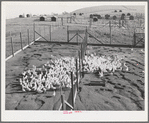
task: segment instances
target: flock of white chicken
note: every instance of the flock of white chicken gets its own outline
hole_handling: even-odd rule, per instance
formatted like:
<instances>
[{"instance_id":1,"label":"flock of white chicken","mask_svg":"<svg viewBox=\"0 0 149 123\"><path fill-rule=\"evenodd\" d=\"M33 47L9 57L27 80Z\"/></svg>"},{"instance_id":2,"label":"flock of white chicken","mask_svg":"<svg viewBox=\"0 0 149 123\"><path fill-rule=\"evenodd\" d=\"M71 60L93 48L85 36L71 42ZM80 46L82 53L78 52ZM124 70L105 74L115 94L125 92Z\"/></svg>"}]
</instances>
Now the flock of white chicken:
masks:
<instances>
[{"instance_id":1,"label":"flock of white chicken","mask_svg":"<svg viewBox=\"0 0 149 123\"><path fill-rule=\"evenodd\" d=\"M100 77L101 77L105 74L103 73L108 73L112 74L117 70L121 70L119 71L123 70L128 71L128 66L126 66L126 64L123 58L124 57L118 57L117 55L107 56L103 55L99 57L99 56L94 53L95 54L92 54L88 56L86 55L83 61L83 69L84 67L83 71L88 72L99 72Z\"/></svg>"},{"instance_id":2,"label":"flock of white chicken","mask_svg":"<svg viewBox=\"0 0 149 123\"><path fill-rule=\"evenodd\" d=\"M23 72L22 74L22 78L20 78L20 83L22 87L22 91L35 91L39 93L46 92L46 91L51 89L55 90L57 86L58 87L66 87L71 88L71 72L75 73L76 72L75 59L76 58L70 57L63 57L59 58L56 59L52 60L51 60L42 66L42 68L35 68L37 67L33 65L33 68L29 70ZM73 81L75 84L76 80L76 74L73 74L74 81Z\"/></svg>"},{"instance_id":3,"label":"flock of white chicken","mask_svg":"<svg viewBox=\"0 0 149 123\"><path fill-rule=\"evenodd\" d=\"M56 58L53 60L51 60L42 66L42 68L37 68L37 67L33 65L33 68L30 69L22 73L22 77L20 79L20 84L22 87L22 91L35 91L39 93L41 93L46 92L46 91L51 89L55 90L58 87L66 87L70 88L72 87L71 82L71 72L73 72L73 82L75 83L77 79L76 74L76 62L74 57L62 57L60 58ZM104 72L108 72L112 73L119 69L120 70L122 70L123 67L125 67L127 72L128 70L128 68L123 61L123 60L115 56L109 57L103 56L99 57L98 55L92 54L90 55L85 55L85 57L83 61L83 71L91 72L95 72L97 71L101 77L103 76ZM54 94L55 96L55 92L54 90ZM78 62L80 61L78 60L77 60ZM79 67L79 62L78 65Z\"/></svg>"}]
</instances>

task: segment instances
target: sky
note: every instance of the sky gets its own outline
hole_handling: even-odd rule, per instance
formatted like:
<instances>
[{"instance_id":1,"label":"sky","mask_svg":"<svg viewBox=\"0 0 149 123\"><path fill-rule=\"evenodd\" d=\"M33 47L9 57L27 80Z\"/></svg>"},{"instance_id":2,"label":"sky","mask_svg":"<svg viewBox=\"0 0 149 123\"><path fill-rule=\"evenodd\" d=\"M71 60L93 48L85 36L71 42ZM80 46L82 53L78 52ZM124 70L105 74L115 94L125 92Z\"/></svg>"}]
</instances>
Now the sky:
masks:
<instances>
[{"instance_id":1,"label":"sky","mask_svg":"<svg viewBox=\"0 0 149 123\"><path fill-rule=\"evenodd\" d=\"M2 2L2 7L4 7L5 16L7 19L12 18L20 16L19 15L24 13L25 15L28 14L47 14L56 13L60 14L65 11L68 12L72 12L72 11L86 7L96 6L105 5L119 5L123 3L121 2L113 2L112 4L109 2L96 2L98 1L90 2L74 2L76 1L70 2L58 2L60 1L54 2L32 2L24 1L26 2L20 1L22 2L15 1L17 2L6 1L8 2Z\"/></svg>"},{"instance_id":2,"label":"sky","mask_svg":"<svg viewBox=\"0 0 149 123\"><path fill-rule=\"evenodd\" d=\"M92 3L88 3L78 4L78 2L6 2L6 9L5 7L6 16L7 20L8 18L19 17L17 16L24 13L25 14L47 14L56 13L60 14L65 11L68 12L75 11L73 10L79 9L84 7L97 6L97 3L93 2Z\"/></svg>"}]
</instances>

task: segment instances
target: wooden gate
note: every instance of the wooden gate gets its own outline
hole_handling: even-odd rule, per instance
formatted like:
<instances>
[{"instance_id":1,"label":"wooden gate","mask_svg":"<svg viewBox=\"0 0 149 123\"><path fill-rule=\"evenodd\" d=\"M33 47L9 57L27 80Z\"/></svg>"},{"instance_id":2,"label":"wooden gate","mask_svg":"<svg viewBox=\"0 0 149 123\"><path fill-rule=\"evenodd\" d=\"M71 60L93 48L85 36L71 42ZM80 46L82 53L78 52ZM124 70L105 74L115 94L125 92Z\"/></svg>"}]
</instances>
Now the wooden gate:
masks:
<instances>
[{"instance_id":1,"label":"wooden gate","mask_svg":"<svg viewBox=\"0 0 149 123\"><path fill-rule=\"evenodd\" d=\"M145 33L134 33L134 41L133 45L134 47L139 46L143 46L144 48L145 38Z\"/></svg>"}]
</instances>

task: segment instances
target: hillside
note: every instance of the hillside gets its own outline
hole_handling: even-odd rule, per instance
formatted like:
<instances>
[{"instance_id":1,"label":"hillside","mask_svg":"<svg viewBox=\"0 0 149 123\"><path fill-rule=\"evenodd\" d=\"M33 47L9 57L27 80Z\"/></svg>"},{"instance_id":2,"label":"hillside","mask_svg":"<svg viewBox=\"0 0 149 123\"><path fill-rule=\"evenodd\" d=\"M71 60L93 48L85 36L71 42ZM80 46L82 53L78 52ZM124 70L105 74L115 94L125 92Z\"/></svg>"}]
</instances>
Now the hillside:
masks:
<instances>
[{"instance_id":1,"label":"hillside","mask_svg":"<svg viewBox=\"0 0 149 123\"><path fill-rule=\"evenodd\" d=\"M119 13L119 10L122 10L122 12L126 13L124 12L139 13L144 13L145 11L145 7L143 6L121 6L123 5L119 6L111 5L108 5L104 6L98 6L88 7L76 10L70 13L80 13L89 14L93 13L104 14L114 13L114 12L116 9Z\"/></svg>"}]
</instances>

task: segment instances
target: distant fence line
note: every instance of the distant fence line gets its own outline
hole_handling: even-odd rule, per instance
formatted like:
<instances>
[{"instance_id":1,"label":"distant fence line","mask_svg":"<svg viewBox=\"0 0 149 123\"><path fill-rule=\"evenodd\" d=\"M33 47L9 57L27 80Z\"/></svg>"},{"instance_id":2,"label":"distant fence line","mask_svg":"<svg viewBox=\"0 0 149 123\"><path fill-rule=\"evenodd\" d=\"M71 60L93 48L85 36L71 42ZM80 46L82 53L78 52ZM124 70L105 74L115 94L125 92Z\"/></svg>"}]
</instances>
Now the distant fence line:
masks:
<instances>
[{"instance_id":1,"label":"distant fence line","mask_svg":"<svg viewBox=\"0 0 149 123\"><path fill-rule=\"evenodd\" d=\"M34 41L39 37L46 40L47 41L52 41L52 31L57 29L63 25L59 24L50 24L52 25L45 24L39 23L41 24L36 24L34 23L33 25L29 24L26 25L32 25L29 28L23 25L22 27L22 31L21 29L18 29L18 33L16 32L6 32L8 33L6 34L10 36L8 37L7 35L6 39L6 50L7 48L6 54L8 58L8 53L12 55L13 57L15 52L21 49L23 49L23 47L30 44L30 42ZM84 38L88 37L87 35L91 36L93 38L102 44L103 44L103 42L92 34L88 32L87 27L91 28L91 25L82 25L81 29L82 30L77 29L71 30L71 25L66 25L62 27L66 27L67 34L66 35L66 39L68 43L75 37L76 37L77 43L79 37L83 39L83 37L79 34L85 33L86 36ZM112 43L112 32L114 28L113 22L112 24L110 20L106 25L102 25L104 26L99 29L105 28L107 32L107 28L109 28L109 41L111 45ZM132 37L132 45L138 44L136 38L140 36L135 36L139 34L138 33L137 31L136 33L136 29L142 29L141 27L137 27L132 31L134 31ZM74 33L76 34L74 36L70 38L69 34ZM45 38L48 34L49 40ZM145 33L143 32L138 32L140 33L143 35ZM85 32L85 28L83 31L82 28L82 27L86 28L86 30ZM74 25L72 25L72 27L77 27ZM117 24L116 26L120 28L119 24L118 26ZM38 36L37 38L35 34L39 35ZM143 37L141 40L142 43L142 39L144 39ZM136 35L134 34L137 33ZM8 41L9 40L11 41ZM87 43L86 44L87 46Z\"/></svg>"},{"instance_id":2,"label":"distant fence line","mask_svg":"<svg viewBox=\"0 0 149 123\"><path fill-rule=\"evenodd\" d=\"M22 30L20 30L17 32L7 32L7 35L10 35L6 37L6 58L5 60L7 61L9 59L15 56L18 52L19 51L24 50L28 46L34 43L31 42L37 41L37 38L39 41L39 37L41 38L40 36L36 38L35 35L35 28L34 26L35 24L30 25L32 26L32 30L30 26L30 30L29 28L25 28L22 32ZM51 29L51 32L57 28L54 28L61 25L50 25ZM43 34L44 32L44 37L47 33L47 31L46 30L42 30L41 30ZM39 24L41 26L45 24ZM8 54L9 52L9 55L7 55Z\"/></svg>"}]
</instances>

